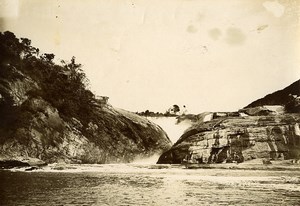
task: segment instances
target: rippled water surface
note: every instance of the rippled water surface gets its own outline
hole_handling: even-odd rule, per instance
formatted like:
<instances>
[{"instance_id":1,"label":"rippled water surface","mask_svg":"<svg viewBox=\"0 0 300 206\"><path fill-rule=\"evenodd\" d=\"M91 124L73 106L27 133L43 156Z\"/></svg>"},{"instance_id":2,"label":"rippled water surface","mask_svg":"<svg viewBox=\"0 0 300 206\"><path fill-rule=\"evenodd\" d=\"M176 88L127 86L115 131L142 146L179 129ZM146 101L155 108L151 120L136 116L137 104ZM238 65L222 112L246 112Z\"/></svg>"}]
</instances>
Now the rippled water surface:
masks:
<instances>
[{"instance_id":1,"label":"rippled water surface","mask_svg":"<svg viewBox=\"0 0 300 206\"><path fill-rule=\"evenodd\" d=\"M187 205L300 205L300 171L273 171L251 170L205 169L190 170L182 168L178 166L168 166L160 168L154 165L95 165L75 166L75 168L59 171L49 170L29 172L11 171L0 171L0 205L119 205L178 205L182 206Z\"/></svg>"}]
</instances>

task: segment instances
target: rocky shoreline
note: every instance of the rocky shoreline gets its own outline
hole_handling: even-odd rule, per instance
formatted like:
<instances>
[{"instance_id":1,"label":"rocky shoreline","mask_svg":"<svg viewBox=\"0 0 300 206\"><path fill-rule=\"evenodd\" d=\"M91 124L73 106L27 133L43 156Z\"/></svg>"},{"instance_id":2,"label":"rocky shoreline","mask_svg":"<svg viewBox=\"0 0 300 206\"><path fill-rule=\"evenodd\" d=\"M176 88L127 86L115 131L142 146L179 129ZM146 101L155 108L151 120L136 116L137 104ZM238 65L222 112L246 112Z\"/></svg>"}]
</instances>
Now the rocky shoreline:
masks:
<instances>
[{"instance_id":1,"label":"rocky shoreline","mask_svg":"<svg viewBox=\"0 0 300 206\"><path fill-rule=\"evenodd\" d=\"M20 158L17 158L13 159L0 159L0 169L14 169L23 168L28 171L42 168L48 165L48 164L41 160L36 158L25 158L27 159Z\"/></svg>"}]
</instances>

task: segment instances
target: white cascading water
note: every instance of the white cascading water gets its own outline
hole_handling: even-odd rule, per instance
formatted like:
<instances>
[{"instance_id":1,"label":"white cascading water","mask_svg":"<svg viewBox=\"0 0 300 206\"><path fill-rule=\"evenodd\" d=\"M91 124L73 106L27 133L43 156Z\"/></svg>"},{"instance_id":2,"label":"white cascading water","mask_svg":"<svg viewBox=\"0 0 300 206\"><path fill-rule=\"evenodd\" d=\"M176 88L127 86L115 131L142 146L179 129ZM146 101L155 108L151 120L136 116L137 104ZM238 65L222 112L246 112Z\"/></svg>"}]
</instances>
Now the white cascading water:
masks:
<instances>
[{"instance_id":1,"label":"white cascading water","mask_svg":"<svg viewBox=\"0 0 300 206\"><path fill-rule=\"evenodd\" d=\"M178 124L177 125L177 121L176 117L147 117L147 119L153 122L158 125L165 131L172 142L173 144L176 143L176 142L184 132L184 131L192 125L190 121L189 120L183 121Z\"/></svg>"}]
</instances>

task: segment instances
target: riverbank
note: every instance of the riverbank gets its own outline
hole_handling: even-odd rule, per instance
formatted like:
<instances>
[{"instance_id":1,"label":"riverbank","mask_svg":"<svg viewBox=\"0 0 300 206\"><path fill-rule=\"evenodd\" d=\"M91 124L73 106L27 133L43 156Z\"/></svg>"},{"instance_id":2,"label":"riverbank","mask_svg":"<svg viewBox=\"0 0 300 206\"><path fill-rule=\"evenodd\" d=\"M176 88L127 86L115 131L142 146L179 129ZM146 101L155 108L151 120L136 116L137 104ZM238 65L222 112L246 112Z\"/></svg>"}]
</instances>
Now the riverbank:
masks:
<instances>
[{"instance_id":1,"label":"riverbank","mask_svg":"<svg viewBox=\"0 0 300 206\"><path fill-rule=\"evenodd\" d=\"M190 170L204 169L233 170L255 170L278 171L300 171L300 162L296 162L295 160L269 161L268 164L262 162L262 160L254 160L241 163L234 163L212 164L198 164L194 163L184 164L164 164L144 163L140 162L136 163L120 164L67 164L63 162L50 164L30 165L29 164L23 165L10 165L10 167L0 169L9 171L32 172L69 172L73 173L80 172L106 172L111 169L122 173L138 169L139 170L146 170L150 169L155 171L172 169L173 170Z\"/></svg>"}]
</instances>

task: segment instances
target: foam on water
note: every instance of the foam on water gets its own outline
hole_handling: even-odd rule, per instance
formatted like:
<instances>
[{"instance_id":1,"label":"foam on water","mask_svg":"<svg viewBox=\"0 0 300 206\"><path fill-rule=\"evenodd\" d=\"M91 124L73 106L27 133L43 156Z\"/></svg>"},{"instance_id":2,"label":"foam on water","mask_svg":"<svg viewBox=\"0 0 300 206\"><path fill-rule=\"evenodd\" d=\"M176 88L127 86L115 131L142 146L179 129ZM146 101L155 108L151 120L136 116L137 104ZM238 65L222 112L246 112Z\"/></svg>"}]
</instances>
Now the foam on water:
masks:
<instances>
[{"instance_id":1,"label":"foam on water","mask_svg":"<svg viewBox=\"0 0 300 206\"><path fill-rule=\"evenodd\" d=\"M43 169L30 172L10 171L0 171L1 184L0 205L92 205L179 205L183 206L188 205L258 205L298 205L300 200L300 171L237 170L215 169L199 169L193 170L185 169L179 165L169 165L141 164L136 163L132 164L84 165L64 165L65 169L61 170L52 169L56 167L60 168L63 165L51 165Z\"/></svg>"},{"instance_id":2,"label":"foam on water","mask_svg":"<svg viewBox=\"0 0 300 206\"><path fill-rule=\"evenodd\" d=\"M173 144L174 143L180 138L180 137L184 132L184 131L192 125L190 121L184 121L177 124L177 120L176 117L147 117L147 119L148 119L161 127L168 135Z\"/></svg>"}]
</instances>

